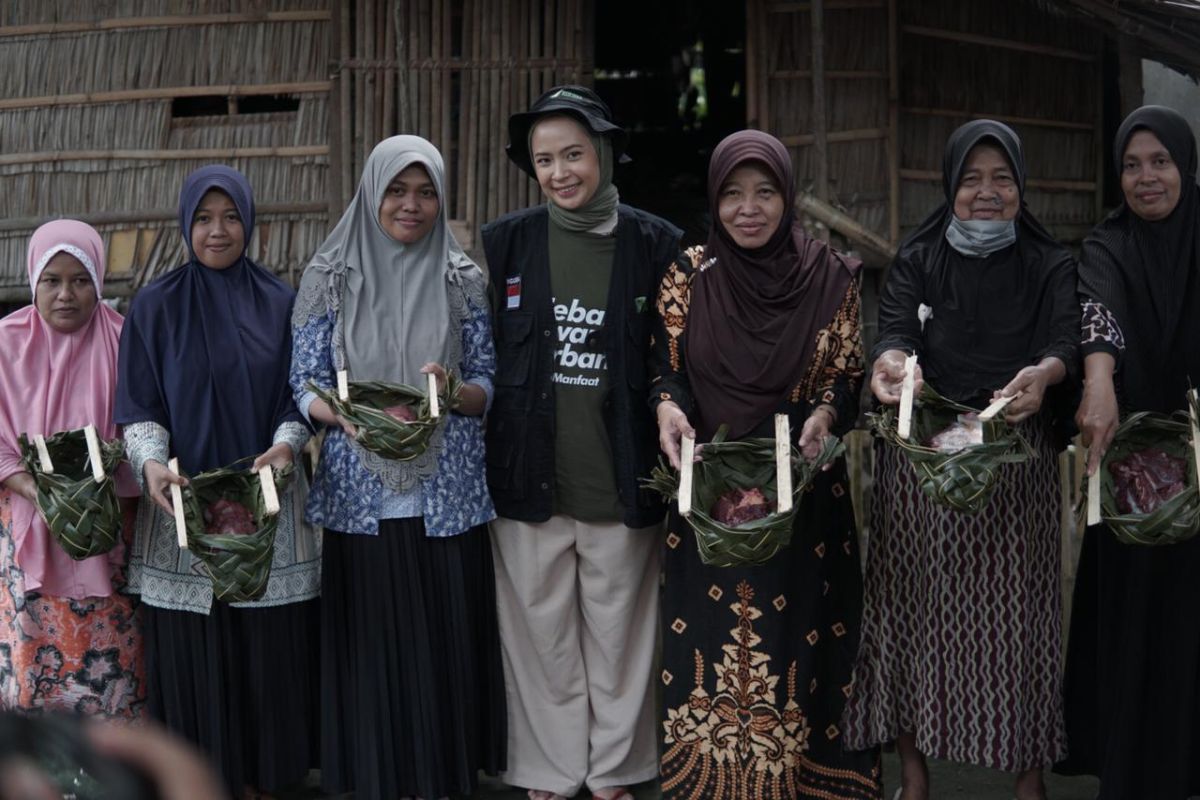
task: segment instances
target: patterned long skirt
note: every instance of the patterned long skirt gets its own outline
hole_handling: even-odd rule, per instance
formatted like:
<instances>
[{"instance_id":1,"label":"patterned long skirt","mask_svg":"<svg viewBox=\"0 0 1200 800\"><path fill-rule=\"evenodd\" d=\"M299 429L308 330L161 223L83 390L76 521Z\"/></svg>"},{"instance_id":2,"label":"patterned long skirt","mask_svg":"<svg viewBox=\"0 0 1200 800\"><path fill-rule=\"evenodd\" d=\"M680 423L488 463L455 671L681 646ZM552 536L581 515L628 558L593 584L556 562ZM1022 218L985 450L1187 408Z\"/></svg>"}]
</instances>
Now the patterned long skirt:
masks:
<instances>
[{"instance_id":1,"label":"patterned long skirt","mask_svg":"<svg viewBox=\"0 0 1200 800\"><path fill-rule=\"evenodd\" d=\"M761 566L720 568L703 565L689 524L671 512L664 563L662 691L665 709L662 724L662 796L667 800L790 800L803 797L862 799L882 796L879 751L846 752L839 721L850 686L861 608L861 572L844 468L822 475L799 507L793 542Z\"/></svg>"},{"instance_id":2,"label":"patterned long skirt","mask_svg":"<svg viewBox=\"0 0 1200 800\"><path fill-rule=\"evenodd\" d=\"M902 733L915 732L917 748L925 755L1015 772L1048 766L1064 755L1065 741L1061 690L1060 500L1057 456L1040 424L1026 423L1020 428L1038 455L1025 464L1004 466L994 496L978 515L963 514L936 505L920 491L912 466L894 447L876 445L875 521L868 550L862 641L844 724L848 746L862 747L889 742Z\"/></svg>"},{"instance_id":3,"label":"patterned long skirt","mask_svg":"<svg viewBox=\"0 0 1200 800\"><path fill-rule=\"evenodd\" d=\"M32 711L54 710L130 720L140 717L145 698L141 631L136 617L137 599L116 592L108 597L77 600L24 592L24 578L13 557L11 492L0 488L0 570L4 586L0 590L0 701L5 709Z\"/></svg>"}]
</instances>

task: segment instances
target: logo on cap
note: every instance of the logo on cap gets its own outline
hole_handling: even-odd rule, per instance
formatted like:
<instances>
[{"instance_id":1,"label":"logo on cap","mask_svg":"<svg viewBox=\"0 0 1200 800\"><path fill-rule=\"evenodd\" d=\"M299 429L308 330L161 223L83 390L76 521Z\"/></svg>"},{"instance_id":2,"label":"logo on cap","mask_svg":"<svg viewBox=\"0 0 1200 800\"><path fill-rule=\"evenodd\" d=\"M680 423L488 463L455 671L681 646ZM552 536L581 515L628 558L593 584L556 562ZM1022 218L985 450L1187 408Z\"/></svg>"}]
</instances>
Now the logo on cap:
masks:
<instances>
[{"instance_id":1,"label":"logo on cap","mask_svg":"<svg viewBox=\"0 0 1200 800\"><path fill-rule=\"evenodd\" d=\"M590 102L588 98L566 89L560 89L552 95L550 99L555 99L561 97L565 97L583 102Z\"/></svg>"}]
</instances>

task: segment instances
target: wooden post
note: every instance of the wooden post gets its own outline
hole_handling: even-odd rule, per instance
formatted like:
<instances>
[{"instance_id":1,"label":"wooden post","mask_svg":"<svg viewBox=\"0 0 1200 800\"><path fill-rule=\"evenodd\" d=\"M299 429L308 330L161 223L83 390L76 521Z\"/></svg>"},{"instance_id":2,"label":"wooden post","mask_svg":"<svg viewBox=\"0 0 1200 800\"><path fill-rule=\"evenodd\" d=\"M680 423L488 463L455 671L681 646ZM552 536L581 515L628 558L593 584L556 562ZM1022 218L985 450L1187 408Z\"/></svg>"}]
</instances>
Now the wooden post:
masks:
<instances>
[{"instance_id":1,"label":"wooden post","mask_svg":"<svg viewBox=\"0 0 1200 800\"><path fill-rule=\"evenodd\" d=\"M899 40L897 0L888 0L888 90L889 116L887 145L888 149L889 184L889 239L894 245L899 243L900 235L900 215L901 199L899 133L899 112L900 100L898 54Z\"/></svg>"},{"instance_id":2,"label":"wooden post","mask_svg":"<svg viewBox=\"0 0 1200 800\"><path fill-rule=\"evenodd\" d=\"M789 420L787 414L775 414L775 421L776 491L777 497L776 509L778 513L785 513L791 510L793 505L793 489L791 459L791 436Z\"/></svg>"},{"instance_id":3,"label":"wooden post","mask_svg":"<svg viewBox=\"0 0 1200 800\"><path fill-rule=\"evenodd\" d=\"M898 424L898 434L901 439L907 440L911 433L911 417L914 398L915 372L918 357L914 354L906 357L905 362L905 373L902 385Z\"/></svg>"},{"instance_id":4,"label":"wooden post","mask_svg":"<svg viewBox=\"0 0 1200 800\"><path fill-rule=\"evenodd\" d=\"M103 467L102 455L96 428L90 424L84 427L84 432L88 450L90 464L94 481L101 484L105 479L105 475Z\"/></svg>"},{"instance_id":5,"label":"wooden post","mask_svg":"<svg viewBox=\"0 0 1200 800\"><path fill-rule=\"evenodd\" d=\"M340 208L345 208L354 192L354 179L355 151L352 126L352 111L353 75L347 63L352 57L351 42L351 4L354 0L340 0L339 17L339 49L341 62L339 66L339 72L340 138L339 142L341 171L340 178Z\"/></svg>"},{"instance_id":6,"label":"wooden post","mask_svg":"<svg viewBox=\"0 0 1200 800\"><path fill-rule=\"evenodd\" d=\"M274 480L272 467L269 463L259 468L257 472L260 482L261 489L264 501L264 505L266 514L272 516L279 513L280 509L280 504Z\"/></svg>"},{"instance_id":7,"label":"wooden post","mask_svg":"<svg viewBox=\"0 0 1200 800\"><path fill-rule=\"evenodd\" d=\"M817 197L823 201L829 201L829 191L828 125L827 121L824 46L824 0L812 0L810 9L812 64L812 121L814 141L816 176L815 186Z\"/></svg>"},{"instance_id":8,"label":"wooden post","mask_svg":"<svg viewBox=\"0 0 1200 800\"><path fill-rule=\"evenodd\" d=\"M751 128L761 128L758 117L758 107L760 90L757 57L758 50L761 45L755 34L757 30L757 16L760 12L760 0L749 0L746 4L746 16L745 21L746 31L744 56L745 62L744 66L746 77L746 116L747 126Z\"/></svg>"},{"instance_id":9,"label":"wooden post","mask_svg":"<svg viewBox=\"0 0 1200 800\"><path fill-rule=\"evenodd\" d=\"M183 507L181 486L171 482L170 487L178 545L182 549L188 549L186 522ZM176 475L180 475L180 470L178 458L171 458L168 463L169 470Z\"/></svg>"},{"instance_id":10,"label":"wooden post","mask_svg":"<svg viewBox=\"0 0 1200 800\"><path fill-rule=\"evenodd\" d=\"M680 481L678 493L678 513L685 518L690 515L692 508L692 501L694 462L694 437L684 434L681 439L680 468Z\"/></svg>"},{"instance_id":11,"label":"wooden post","mask_svg":"<svg viewBox=\"0 0 1200 800\"><path fill-rule=\"evenodd\" d=\"M34 444L38 457L41 470L45 474L54 474L54 467L45 442L44 436L40 434L35 434L33 438Z\"/></svg>"}]
</instances>

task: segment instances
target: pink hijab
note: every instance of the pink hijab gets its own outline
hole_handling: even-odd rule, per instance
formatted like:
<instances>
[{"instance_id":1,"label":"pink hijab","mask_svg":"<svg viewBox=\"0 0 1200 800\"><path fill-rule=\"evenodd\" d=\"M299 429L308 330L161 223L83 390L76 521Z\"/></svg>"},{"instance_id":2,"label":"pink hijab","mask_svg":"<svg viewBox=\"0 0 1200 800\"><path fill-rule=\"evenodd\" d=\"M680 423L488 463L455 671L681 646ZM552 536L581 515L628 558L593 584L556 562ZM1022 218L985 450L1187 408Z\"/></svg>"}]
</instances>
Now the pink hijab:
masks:
<instances>
[{"instance_id":1,"label":"pink hijab","mask_svg":"<svg viewBox=\"0 0 1200 800\"><path fill-rule=\"evenodd\" d=\"M80 330L70 334L58 333L45 321L32 303L0 320L0 352L5 353L7 364L0 372L0 481L24 469L17 438L21 433L48 435L94 423L101 438L112 439L118 431L111 418L116 383L118 344L124 318L99 301L92 316ZM76 562L57 544L32 504L10 491L12 507L12 540L15 561L24 576L24 590L77 599L112 595L111 562L122 557L120 545L108 554ZM102 292L106 257L100 236L90 225L74 220L58 220L39 227L29 241L27 264L31 289L35 292L38 275L54 255L65 251L83 263L94 282L98 300ZM125 476L120 494L138 493Z\"/></svg>"}]
</instances>

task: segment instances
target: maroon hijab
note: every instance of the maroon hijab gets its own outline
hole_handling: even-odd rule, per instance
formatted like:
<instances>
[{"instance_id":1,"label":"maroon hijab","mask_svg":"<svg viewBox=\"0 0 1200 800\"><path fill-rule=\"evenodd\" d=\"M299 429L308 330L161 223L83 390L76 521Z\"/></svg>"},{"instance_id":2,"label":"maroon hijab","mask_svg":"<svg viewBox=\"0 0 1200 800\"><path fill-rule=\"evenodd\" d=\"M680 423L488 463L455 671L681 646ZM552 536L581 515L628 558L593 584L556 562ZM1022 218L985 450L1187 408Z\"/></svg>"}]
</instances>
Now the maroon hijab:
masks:
<instances>
[{"instance_id":1,"label":"maroon hijab","mask_svg":"<svg viewBox=\"0 0 1200 800\"><path fill-rule=\"evenodd\" d=\"M825 243L807 236L795 215L795 184L790 158L784 145L774 136L750 129L726 137L713 152L708 173L708 201L713 222L704 256L707 267L694 277L687 329L686 368L698 408L697 427L701 440L709 440L721 424L730 425L730 439L745 436L781 407L784 397L803 379L815 351L817 334L832 321L861 263L836 252ZM752 161L773 176L784 198L785 212L778 228L763 247L749 251L738 246L720 221L717 207L722 186L735 168Z\"/></svg>"}]
</instances>

